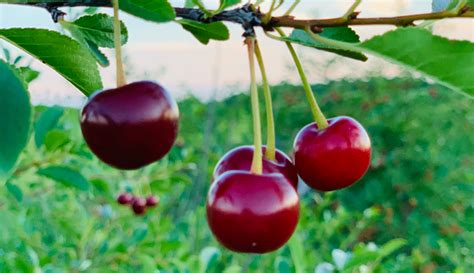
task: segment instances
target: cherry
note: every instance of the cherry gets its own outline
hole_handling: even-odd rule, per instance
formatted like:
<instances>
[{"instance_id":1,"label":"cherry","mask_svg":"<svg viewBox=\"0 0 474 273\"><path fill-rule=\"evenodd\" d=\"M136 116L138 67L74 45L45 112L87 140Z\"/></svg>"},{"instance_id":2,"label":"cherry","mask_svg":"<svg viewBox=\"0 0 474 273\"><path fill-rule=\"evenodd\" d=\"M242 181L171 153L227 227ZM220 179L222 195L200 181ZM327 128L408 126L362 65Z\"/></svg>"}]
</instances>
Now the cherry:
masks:
<instances>
[{"instance_id":1,"label":"cherry","mask_svg":"<svg viewBox=\"0 0 474 273\"><path fill-rule=\"evenodd\" d=\"M131 204L134 198L133 197L130 193L128 193L124 192L126 193L121 193L117 198L117 202L120 204L124 205Z\"/></svg>"},{"instance_id":2,"label":"cherry","mask_svg":"<svg viewBox=\"0 0 474 273\"><path fill-rule=\"evenodd\" d=\"M227 248L235 252L256 253L264 253L273 251L284 245L292 235L298 222L299 214L299 198L297 193L289 180L281 174L277 173L259 175L246 171L229 171L218 177L212 185L207 198L207 220L211 230L219 242Z\"/></svg>"},{"instance_id":3,"label":"cherry","mask_svg":"<svg viewBox=\"0 0 474 273\"><path fill-rule=\"evenodd\" d=\"M149 207L153 207L157 205L159 201L156 197L152 196L148 196L146 200L146 206Z\"/></svg>"},{"instance_id":4,"label":"cherry","mask_svg":"<svg viewBox=\"0 0 474 273\"><path fill-rule=\"evenodd\" d=\"M137 169L160 159L169 152L177 136L178 128L179 111L176 103L164 88L156 83L149 81L139 81L113 89L101 91L90 97L81 114L81 129L86 142L95 155L108 164L120 169Z\"/></svg>"},{"instance_id":5,"label":"cherry","mask_svg":"<svg viewBox=\"0 0 474 273\"><path fill-rule=\"evenodd\" d=\"M299 175L309 186L317 190L324 191L330 191L344 188L350 186L363 177L369 167L371 155L371 141L366 131L360 123L349 117L342 116L327 120L330 126L320 131L315 123L310 124L301 129L297 135L294 144L294 151L295 165Z\"/></svg>"},{"instance_id":6,"label":"cherry","mask_svg":"<svg viewBox=\"0 0 474 273\"><path fill-rule=\"evenodd\" d=\"M220 159L215 168L213 175L213 180L218 179L216 178L227 171L236 170L248 171L251 169L254 146L241 146L235 148L228 152ZM279 150L276 150L276 161L272 161L264 157L262 162L263 164L263 174L280 173L288 179L295 188L297 188L298 180L297 172L295 167L288 156ZM262 147L262 152L265 153L266 147Z\"/></svg>"},{"instance_id":7,"label":"cherry","mask_svg":"<svg viewBox=\"0 0 474 273\"><path fill-rule=\"evenodd\" d=\"M146 211L147 203L145 199L141 198L134 198L134 203L133 201L132 208L133 212L137 215L141 215L145 213Z\"/></svg>"}]
</instances>

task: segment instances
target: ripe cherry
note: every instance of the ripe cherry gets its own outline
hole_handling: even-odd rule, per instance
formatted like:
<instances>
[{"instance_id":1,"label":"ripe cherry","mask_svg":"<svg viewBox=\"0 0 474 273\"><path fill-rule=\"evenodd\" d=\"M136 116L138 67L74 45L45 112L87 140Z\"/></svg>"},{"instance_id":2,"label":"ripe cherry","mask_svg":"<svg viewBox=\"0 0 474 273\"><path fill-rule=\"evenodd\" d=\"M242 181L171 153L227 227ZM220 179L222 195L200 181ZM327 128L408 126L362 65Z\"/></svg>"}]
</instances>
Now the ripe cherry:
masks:
<instances>
[{"instance_id":1,"label":"ripe cherry","mask_svg":"<svg viewBox=\"0 0 474 273\"><path fill-rule=\"evenodd\" d=\"M252 162L254 147L252 146L241 146L235 148L228 152L220 159L215 168L213 175L214 180L222 174L228 171L235 170L250 171ZM297 188L298 180L297 172L295 167L288 156L279 150L276 150L276 161L270 160L264 157L262 162L263 164L263 174L280 173L288 179L295 188ZM264 155L266 148L265 146L261 149Z\"/></svg>"},{"instance_id":2,"label":"ripe cherry","mask_svg":"<svg viewBox=\"0 0 474 273\"><path fill-rule=\"evenodd\" d=\"M163 87L151 81L139 81L113 89L101 91L93 95L84 107L81 116L81 129L86 142L92 151L104 162L119 169L137 169L160 159L169 152L177 136L179 113L177 104Z\"/></svg>"},{"instance_id":3,"label":"ripe cherry","mask_svg":"<svg viewBox=\"0 0 474 273\"><path fill-rule=\"evenodd\" d=\"M133 200L133 196L129 193L124 192L126 193L122 193L117 197L117 201L119 204L126 205L131 204Z\"/></svg>"},{"instance_id":4,"label":"ripe cherry","mask_svg":"<svg viewBox=\"0 0 474 273\"><path fill-rule=\"evenodd\" d=\"M134 203L133 201L132 208L133 212L137 215L141 215L145 213L147 207L147 203L145 199L141 198L134 198Z\"/></svg>"},{"instance_id":5,"label":"ripe cherry","mask_svg":"<svg viewBox=\"0 0 474 273\"><path fill-rule=\"evenodd\" d=\"M157 205L159 201L155 196L148 196L146 200L146 206L149 207L153 207Z\"/></svg>"},{"instance_id":6,"label":"ripe cherry","mask_svg":"<svg viewBox=\"0 0 474 273\"><path fill-rule=\"evenodd\" d=\"M294 151L295 165L299 175L309 186L317 190L324 191L330 191L344 188L353 184L363 177L369 167L371 155L371 141L366 131L360 123L349 117L342 116L327 120L330 126L320 131L315 123L310 124L301 129L296 138L294 144Z\"/></svg>"},{"instance_id":7,"label":"ripe cherry","mask_svg":"<svg viewBox=\"0 0 474 273\"><path fill-rule=\"evenodd\" d=\"M235 252L256 253L265 253L273 251L284 245L289 239L295 230L299 216L299 198L297 193L289 180L281 174L276 173L259 175L246 171L229 171L218 177L212 185L207 198L207 220L211 230L219 242L227 248Z\"/></svg>"}]
</instances>

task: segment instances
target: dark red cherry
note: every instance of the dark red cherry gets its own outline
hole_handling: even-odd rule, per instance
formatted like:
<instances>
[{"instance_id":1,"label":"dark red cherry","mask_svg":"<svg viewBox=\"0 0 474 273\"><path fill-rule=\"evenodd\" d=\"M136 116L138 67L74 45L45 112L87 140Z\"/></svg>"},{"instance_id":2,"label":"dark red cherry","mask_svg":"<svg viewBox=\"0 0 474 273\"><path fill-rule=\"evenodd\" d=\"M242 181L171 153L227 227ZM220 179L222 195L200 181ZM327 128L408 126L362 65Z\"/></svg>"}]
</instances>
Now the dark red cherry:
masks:
<instances>
[{"instance_id":1,"label":"dark red cherry","mask_svg":"<svg viewBox=\"0 0 474 273\"><path fill-rule=\"evenodd\" d=\"M95 155L108 164L120 169L137 169L160 159L169 152L177 136L179 113L176 103L163 87L153 82L147 81L139 81L118 88L101 91L90 97L81 114L81 129L86 142Z\"/></svg>"},{"instance_id":2,"label":"dark red cherry","mask_svg":"<svg viewBox=\"0 0 474 273\"><path fill-rule=\"evenodd\" d=\"M129 193L124 192L126 193L122 193L117 197L117 201L119 204L126 205L131 204L133 200L133 196Z\"/></svg>"},{"instance_id":3,"label":"dark red cherry","mask_svg":"<svg viewBox=\"0 0 474 273\"><path fill-rule=\"evenodd\" d=\"M349 117L342 116L327 120L330 126L320 131L315 123L310 124L299 131L294 143L294 151L295 165L299 175L309 186L317 190L324 191L330 191L345 188L353 184L363 177L369 167L371 156L371 141L365 129L355 120Z\"/></svg>"},{"instance_id":4,"label":"dark red cherry","mask_svg":"<svg viewBox=\"0 0 474 273\"><path fill-rule=\"evenodd\" d=\"M146 200L142 198L134 198L134 203L133 201L132 208L133 212L137 215L142 215L146 212L147 204Z\"/></svg>"},{"instance_id":5,"label":"dark red cherry","mask_svg":"<svg viewBox=\"0 0 474 273\"><path fill-rule=\"evenodd\" d=\"M155 196L148 196L146 200L146 206L149 207L153 207L157 205L159 201Z\"/></svg>"},{"instance_id":6,"label":"dark red cherry","mask_svg":"<svg viewBox=\"0 0 474 273\"><path fill-rule=\"evenodd\" d=\"M254 147L252 146L241 146L233 149L225 154L216 165L213 175L213 181L219 176L227 171L236 170L250 171L252 163ZM295 188L297 188L298 180L297 172L295 167L288 156L279 150L276 150L276 162L263 157L263 174L280 173L288 179ZM265 154L266 148L265 145L262 149L263 154Z\"/></svg>"},{"instance_id":7,"label":"dark red cherry","mask_svg":"<svg viewBox=\"0 0 474 273\"><path fill-rule=\"evenodd\" d=\"M235 252L256 253L265 253L273 251L284 245L289 239L297 226L299 215L299 197L291 183L286 177L277 173L259 175L246 171L229 171L218 177L211 187L207 199L207 220L212 233L223 246Z\"/></svg>"}]
</instances>

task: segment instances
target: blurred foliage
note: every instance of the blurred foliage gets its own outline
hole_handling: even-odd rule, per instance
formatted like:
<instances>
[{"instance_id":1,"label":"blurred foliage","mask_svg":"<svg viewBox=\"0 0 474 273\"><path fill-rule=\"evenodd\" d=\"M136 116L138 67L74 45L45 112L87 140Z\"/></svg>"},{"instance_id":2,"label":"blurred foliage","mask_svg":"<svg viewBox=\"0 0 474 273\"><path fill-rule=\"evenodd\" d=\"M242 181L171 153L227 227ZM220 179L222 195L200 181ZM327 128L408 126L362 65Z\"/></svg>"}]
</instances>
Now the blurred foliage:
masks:
<instances>
[{"instance_id":1,"label":"blurred foliage","mask_svg":"<svg viewBox=\"0 0 474 273\"><path fill-rule=\"evenodd\" d=\"M474 201L472 197L474 183L474 101L439 86L416 80L373 78L367 81L340 81L314 87L324 110L328 116L351 115L364 124L372 137L374 150L371 168L363 180L349 189L323 194L301 187L301 218L297 231L288 244L276 252L265 255L246 255L232 253L220 247L209 231L206 222L204 203L213 166L226 151L236 146L252 143L249 98L242 93L219 102L203 103L192 97L179 102L182 116L180 134L175 147L165 159L141 170L129 172L118 171L98 161L83 142L80 131L78 109L35 107L36 136L32 137L15 174L0 192L0 272L223 272L227 273L250 272L318 272L471 272L474 267ZM291 152L292 141L298 130L312 120L301 86L282 84L273 88L278 147L287 152ZM115 196L121 191L131 191L142 196L152 192L161 198L160 205L142 217L135 217L130 210L115 203Z\"/></svg>"}]
</instances>

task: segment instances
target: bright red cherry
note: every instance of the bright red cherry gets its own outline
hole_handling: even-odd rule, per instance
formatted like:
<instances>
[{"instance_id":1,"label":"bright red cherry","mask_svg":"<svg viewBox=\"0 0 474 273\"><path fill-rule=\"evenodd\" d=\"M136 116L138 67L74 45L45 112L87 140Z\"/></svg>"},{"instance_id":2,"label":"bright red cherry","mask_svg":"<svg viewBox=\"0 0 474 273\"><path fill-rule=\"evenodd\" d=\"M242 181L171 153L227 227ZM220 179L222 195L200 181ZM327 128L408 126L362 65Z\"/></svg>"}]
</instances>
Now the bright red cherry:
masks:
<instances>
[{"instance_id":1,"label":"bright red cherry","mask_svg":"<svg viewBox=\"0 0 474 273\"><path fill-rule=\"evenodd\" d=\"M117 198L117 202L120 204L124 205L131 204L133 200L133 196L129 193L124 192L126 193L121 193Z\"/></svg>"},{"instance_id":2,"label":"bright red cherry","mask_svg":"<svg viewBox=\"0 0 474 273\"><path fill-rule=\"evenodd\" d=\"M148 196L146 199L146 206L149 207L153 207L157 205L159 201L155 196Z\"/></svg>"},{"instance_id":3,"label":"bright red cherry","mask_svg":"<svg viewBox=\"0 0 474 273\"><path fill-rule=\"evenodd\" d=\"M315 123L310 124L299 131L294 143L294 151L295 165L299 175L309 186L317 190L324 191L330 191L344 188L353 184L363 177L369 167L371 156L371 141L366 131L360 123L349 117L342 116L327 120L330 126L320 131Z\"/></svg>"},{"instance_id":4,"label":"bright red cherry","mask_svg":"<svg viewBox=\"0 0 474 273\"><path fill-rule=\"evenodd\" d=\"M273 251L284 245L289 239L297 226L299 215L299 197L291 183L286 177L277 173L259 175L246 171L229 171L218 177L212 185L207 198L207 220L211 230L221 244L232 251L250 253L265 253Z\"/></svg>"},{"instance_id":5,"label":"bright red cherry","mask_svg":"<svg viewBox=\"0 0 474 273\"><path fill-rule=\"evenodd\" d=\"M141 198L135 198L133 204L132 203L132 208L133 212L137 215L143 215L146 211L147 206L146 201L145 199Z\"/></svg>"},{"instance_id":6,"label":"bright red cherry","mask_svg":"<svg viewBox=\"0 0 474 273\"><path fill-rule=\"evenodd\" d=\"M222 174L228 171L235 170L250 171L252 163L254 148L253 146L241 146L235 148L228 152L220 159L215 168L213 175L214 180ZM297 172L295 167L288 156L279 150L276 150L276 161L270 160L264 157L262 162L263 164L263 174L280 173L288 179L295 188L297 188L298 180ZM266 148L265 145L262 149L263 154L265 154Z\"/></svg>"},{"instance_id":7,"label":"bright red cherry","mask_svg":"<svg viewBox=\"0 0 474 273\"><path fill-rule=\"evenodd\" d=\"M95 155L108 164L120 169L137 169L160 159L169 152L177 136L179 113L177 104L163 87L151 81L136 82L113 89L105 90L92 95L81 113L81 124L82 132L86 142Z\"/></svg>"}]
</instances>

